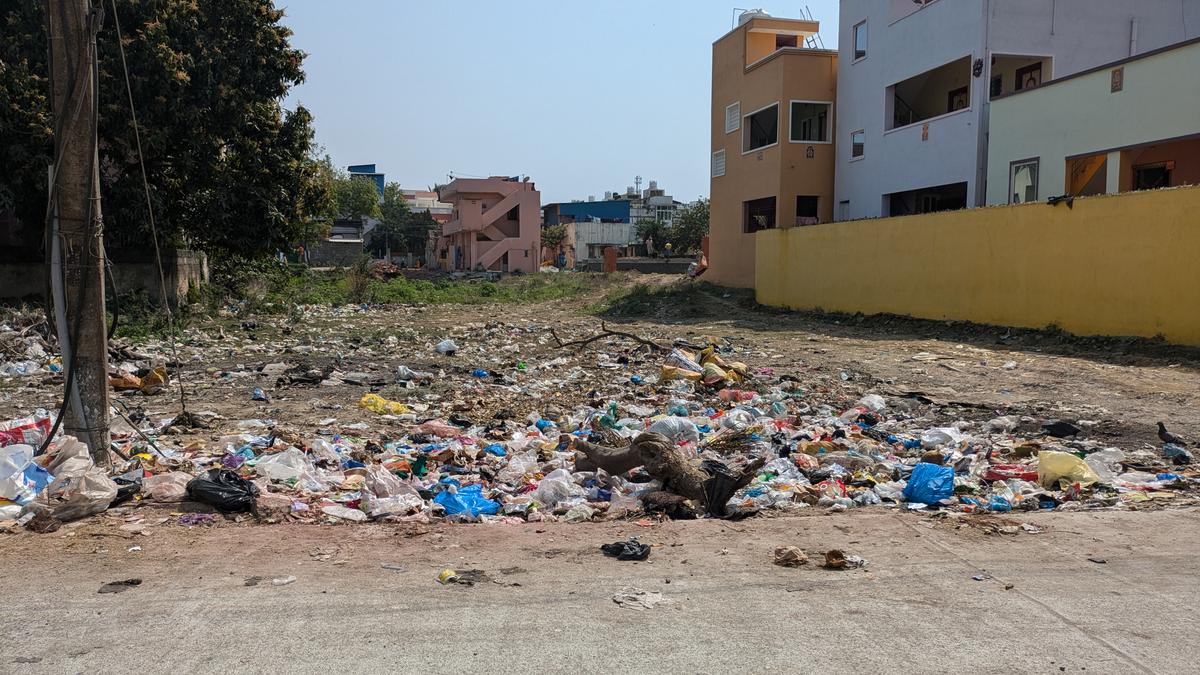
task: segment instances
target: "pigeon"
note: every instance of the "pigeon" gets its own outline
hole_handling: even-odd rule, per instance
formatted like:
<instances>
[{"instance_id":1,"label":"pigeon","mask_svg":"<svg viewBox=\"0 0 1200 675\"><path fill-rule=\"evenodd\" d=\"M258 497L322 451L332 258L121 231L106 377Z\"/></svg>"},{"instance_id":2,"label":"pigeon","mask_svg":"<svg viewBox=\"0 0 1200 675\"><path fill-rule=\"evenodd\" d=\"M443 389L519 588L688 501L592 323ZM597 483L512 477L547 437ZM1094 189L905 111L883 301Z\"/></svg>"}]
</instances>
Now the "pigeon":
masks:
<instances>
[{"instance_id":1,"label":"pigeon","mask_svg":"<svg viewBox=\"0 0 1200 675\"><path fill-rule=\"evenodd\" d=\"M1188 447L1189 444L1183 439L1173 433L1168 431L1164 423L1160 421L1158 424L1158 430L1157 434L1160 440L1164 443L1173 444L1182 447Z\"/></svg>"},{"instance_id":2,"label":"pigeon","mask_svg":"<svg viewBox=\"0 0 1200 675\"><path fill-rule=\"evenodd\" d=\"M1077 436L1081 430L1071 423L1059 420L1048 422L1042 425L1043 434L1058 438L1065 438L1069 436Z\"/></svg>"}]
</instances>

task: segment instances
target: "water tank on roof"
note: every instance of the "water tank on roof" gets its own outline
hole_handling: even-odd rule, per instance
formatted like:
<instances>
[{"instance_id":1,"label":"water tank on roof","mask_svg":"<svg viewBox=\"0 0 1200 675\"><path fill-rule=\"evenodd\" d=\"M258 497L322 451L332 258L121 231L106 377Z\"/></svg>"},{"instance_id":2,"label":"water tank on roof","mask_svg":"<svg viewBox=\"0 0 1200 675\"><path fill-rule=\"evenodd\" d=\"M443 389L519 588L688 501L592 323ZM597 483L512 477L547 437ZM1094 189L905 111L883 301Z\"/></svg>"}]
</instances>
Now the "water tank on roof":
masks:
<instances>
[{"instance_id":1,"label":"water tank on roof","mask_svg":"<svg viewBox=\"0 0 1200 675\"><path fill-rule=\"evenodd\" d=\"M751 20L758 18L770 18L770 14L760 8L761 9L753 9L744 11L739 15L738 24L740 26Z\"/></svg>"}]
</instances>

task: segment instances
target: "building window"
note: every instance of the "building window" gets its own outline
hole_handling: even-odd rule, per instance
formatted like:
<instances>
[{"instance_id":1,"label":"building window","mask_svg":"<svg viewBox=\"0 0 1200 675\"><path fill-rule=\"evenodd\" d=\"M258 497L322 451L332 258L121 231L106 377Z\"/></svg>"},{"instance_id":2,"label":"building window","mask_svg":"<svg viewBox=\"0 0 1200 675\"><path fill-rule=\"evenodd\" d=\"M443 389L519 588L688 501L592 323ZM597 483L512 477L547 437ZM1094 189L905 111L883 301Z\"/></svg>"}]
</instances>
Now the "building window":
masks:
<instances>
[{"instance_id":1,"label":"building window","mask_svg":"<svg viewBox=\"0 0 1200 675\"><path fill-rule=\"evenodd\" d=\"M865 154L865 130L858 130L851 133L851 159L861 159Z\"/></svg>"},{"instance_id":2,"label":"building window","mask_svg":"<svg viewBox=\"0 0 1200 675\"><path fill-rule=\"evenodd\" d=\"M712 177L720 177L725 175L726 161L726 154L724 150L720 150L712 154Z\"/></svg>"},{"instance_id":3,"label":"building window","mask_svg":"<svg viewBox=\"0 0 1200 675\"><path fill-rule=\"evenodd\" d=\"M947 113L967 108L969 107L969 86L964 86L948 92L947 99Z\"/></svg>"},{"instance_id":4,"label":"building window","mask_svg":"<svg viewBox=\"0 0 1200 675\"><path fill-rule=\"evenodd\" d=\"M725 131L727 134L737 131L740 127L741 119L740 102L736 102L726 107Z\"/></svg>"},{"instance_id":5,"label":"building window","mask_svg":"<svg viewBox=\"0 0 1200 675\"><path fill-rule=\"evenodd\" d=\"M801 226L819 224L819 196L798 195L796 198L796 225Z\"/></svg>"},{"instance_id":6,"label":"building window","mask_svg":"<svg viewBox=\"0 0 1200 675\"><path fill-rule=\"evenodd\" d=\"M1015 88L1019 91L1036 87L1040 85L1042 81L1042 64L1039 62L1024 67L1017 70L1015 80Z\"/></svg>"},{"instance_id":7,"label":"building window","mask_svg":"<svg viewBox=\"0 0 1200 675\"><path fill-rule=\"evenodd\" d=\"M790 108L790 142L821 143L829 142L830 137L829 126L831 119L830 111L831 103L800 101L792 101Z\"/></svg>"},{"instance_id":8,"label":"building window","mask_svg":"<svg viewBox=\"0 0 1200 675\"><path fill-rule=\"evenodd\" d=\"M1039 158L1024 160L1010 163L1010 203L1015 204L1034 202L1038 200L1038 190Z\"/></svg>"},{"instance_id":9,"label":"building window","mask_svg":"<svg viewBox=\"0 0 1200 675\"><path fill-rule=\"evenodd\" d=\"M868 35L866 20L855 25L853 28L854 62L867 57Z\"/></svg>"},{"instance_id":10,"label":"building window","mask_svg":"<svg viewBox=\"0 0 1200 675\"><path fill-rule=\"evenodd\" d=\"M759 199L743 202L743 210L744 216L743 233L752 233L766 229L774 229L776 225L776 197L768 197Z\"/></svg>"},{"instance_id":11,"label":"building window","mask_svg":"<svg viewBox=\"0 0 1200 675\"><path fill-rule=\"evenodd\" d=\"M796 35L780 34L776 34L775 39L775 49L790 48L794 48L798 47L798 39Z\"/></svg>"},{"instance_id":12,"label":"building window","mask_svg":"<svg viewBox=\"0 0 1200 675\"><path fill-rule=\"evenodd\" d=\"M743 153L750 152L774 145L778 142L778 118L779 106L777 102L745 116L743 127Z\"/></svg>"},{"instance_id":13,"label":"building window","mask_svg":"<svg viewBox=\"0 0 1200 675\"><path fill-rule=\"evenodd\" d=\"M846 221L850 219L850 200L843 200L839 202L839 210L838 221Z\"/></svg>"},{"instance_id":14,"label":"building window","mask_svg":"<svg viewBox=\"0 0 1200 675\"><path fill-rule=\"evenodd\" d=\"M1134 179L1133 184L1133 190L1150 190L1171 187L1171 171L1174 166L1174 162L1168 162L1151 165L1133 166Z\"/></svg>"}]
</instances>

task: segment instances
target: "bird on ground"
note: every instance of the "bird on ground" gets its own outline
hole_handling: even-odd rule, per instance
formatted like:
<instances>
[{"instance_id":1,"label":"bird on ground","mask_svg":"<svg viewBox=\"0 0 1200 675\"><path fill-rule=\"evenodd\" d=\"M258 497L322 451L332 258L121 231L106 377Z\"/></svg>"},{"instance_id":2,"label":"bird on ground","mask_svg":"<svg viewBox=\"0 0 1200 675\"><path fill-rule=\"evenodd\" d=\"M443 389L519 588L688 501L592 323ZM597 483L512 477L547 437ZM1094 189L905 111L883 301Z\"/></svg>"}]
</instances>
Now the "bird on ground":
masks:
<instances>
[{"instance_id":1,"label":"bird on ground","mask_svg":"<svg viewBox=\"0 0 1200 675\"><path fill-rule=\"evenodd\" d=\"M1169 443L1183 447L1187 447L1189 445L1186 440L1169 431L1163 422L1159 420L1157 434L1160 440L1164 443Z\"/></svg>"},{"instance_id":2,"label":"bird on ground","mask_svg":"<svg viewBox=\"0 0 1200 675\"><path fill-rule=\"evenodd\" d=\"M1058 438L1065 438L1069 436L1077 436L1082 430L1069 422L1058 420L1042 423L1042 434Z\"/></svg>"}]
</instances>

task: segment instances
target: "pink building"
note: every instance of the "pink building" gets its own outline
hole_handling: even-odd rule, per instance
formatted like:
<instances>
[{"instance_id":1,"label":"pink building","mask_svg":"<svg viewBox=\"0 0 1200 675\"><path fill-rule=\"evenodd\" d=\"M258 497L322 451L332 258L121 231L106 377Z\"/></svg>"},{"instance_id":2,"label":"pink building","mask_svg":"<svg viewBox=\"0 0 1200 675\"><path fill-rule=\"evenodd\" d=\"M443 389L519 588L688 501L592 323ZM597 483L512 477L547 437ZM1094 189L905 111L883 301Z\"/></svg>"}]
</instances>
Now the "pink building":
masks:
<instances>
[{"instance_id":1,"label":"pink building","mask_svg":"<svg viewBox=\"0 0 1200 675\"><path fill-rule=\"evenodd\" d=\"M540 268L540 194L532 182L502 177L491 177L484 179L456 179L440 189L440 200L454 205L450 220L442 225L442 236L438 245L439 258L444 258L443 268L462 271L483 270L534 273Z\"/></svg>"}]
</instances>

